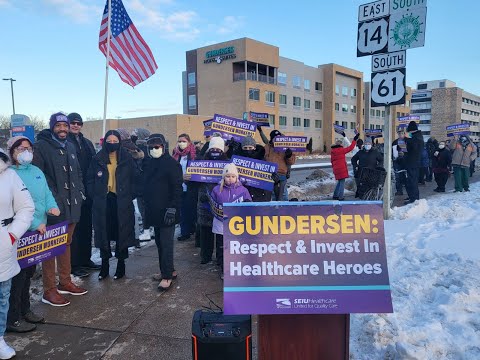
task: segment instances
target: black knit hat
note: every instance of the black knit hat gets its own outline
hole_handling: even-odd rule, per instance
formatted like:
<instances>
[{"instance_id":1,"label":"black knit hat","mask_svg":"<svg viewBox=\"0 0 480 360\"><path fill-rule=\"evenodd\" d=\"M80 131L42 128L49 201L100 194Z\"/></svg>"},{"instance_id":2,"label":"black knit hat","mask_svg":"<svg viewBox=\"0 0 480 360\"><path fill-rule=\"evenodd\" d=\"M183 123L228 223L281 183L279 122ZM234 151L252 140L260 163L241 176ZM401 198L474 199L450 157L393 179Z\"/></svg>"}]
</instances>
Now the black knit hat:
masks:
<instances>
[{"instance_id":1,"label":"black knit hat","mask_svg":"<svg viewBox=\"0 0 480 360\"><path fill-rule=\"evenodd\" d=\"M83 120L79 113L72 112L74 113L70 113L67 117L70 122L76 121L80 123L81 124L83 124Z\"/></svg>"},{"instance_id":2,"label":"black knit hat","mask_svg":"<svg viewBox=\"0 0 480 360\"><path fill-rule=\"evenodd\" d=\"M272 130L270 133L270 140L273 141L273 140L276 136L280 136L282 135L280 131L276 130Z\"/></svg>"},{"instance_id":3,"label":"black knit hat","mask_svg":"<svg viewBox=\"0 0 480 360\"><path fill-rule=\"evenodd\" d=\"M407 129L408 132L417 131L418 129L417 123L413 120L409 122Z\"/></svg>"}]
</instances>

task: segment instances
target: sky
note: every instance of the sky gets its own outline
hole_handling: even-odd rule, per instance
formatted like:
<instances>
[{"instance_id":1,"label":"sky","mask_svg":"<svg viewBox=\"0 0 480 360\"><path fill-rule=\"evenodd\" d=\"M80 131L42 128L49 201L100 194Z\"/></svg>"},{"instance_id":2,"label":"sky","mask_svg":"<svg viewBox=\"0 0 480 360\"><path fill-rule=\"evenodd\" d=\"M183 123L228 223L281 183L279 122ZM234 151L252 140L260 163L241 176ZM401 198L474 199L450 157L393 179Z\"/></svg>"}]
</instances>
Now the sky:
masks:
<instances>
[{"instance_id":1,"label":"sky","mask_svg":"<svg viewBox=\"0 0 480 360\"><path fill-rule=\"evenodd\" d=\"M335 63L362 71L366 81L370 78L371 56L356 58L356 41L358 22L358 6L369 1L348 0L324 1L315 0L293 1L258 1L154 0L123 0L124 4L132 20L152 50L159 68L154 76L133 89L121 81L115 71L110 70L107 118L117 118L182 113L182 72L185 68L185 51L219 42L248 37L279 47L281 56L301 61L311 66L329 63ZM59 111L80 113L84 119L103 117L105 58L98 48L98 32L105 2L101 0L0 0L0 78L15 78L14 87L16 112L48 119L50 114ZM419 81L449 78L464 90L480 95L480 52L478 27L480 8L480 2L472 0L429 0L425 47L407 50L407 85L414 86ZM12 106L9 82L3 80L0 84L0 115L11 115Z\"/></svg>"}]
</instances>

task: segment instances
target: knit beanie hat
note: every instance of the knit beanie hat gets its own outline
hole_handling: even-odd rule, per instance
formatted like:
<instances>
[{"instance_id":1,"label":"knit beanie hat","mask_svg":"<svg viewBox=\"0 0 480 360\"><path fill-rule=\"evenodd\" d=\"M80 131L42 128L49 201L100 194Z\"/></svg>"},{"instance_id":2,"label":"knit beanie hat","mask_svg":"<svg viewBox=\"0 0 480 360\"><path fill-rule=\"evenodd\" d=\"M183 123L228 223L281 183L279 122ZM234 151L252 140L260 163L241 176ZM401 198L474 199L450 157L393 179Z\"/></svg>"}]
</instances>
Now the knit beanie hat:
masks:
<instances>
[{"instance_id":1,"label":"knit beanie hat","mask_svg":"<svg viewBox=\"0 0 480 360\"><path fill-rule=\"evenodd\" d=\"M49 120L50 131L51 129L53 132L53 129L57 123L62 122L68 123L66 124L69 126L70 126L70 122L67 116L64 114L60 112L59 112L52 115L51 116Z\"/></svg>"},{"instance_id":2,"label":"knit beanie hat","mask_svg":"<svg viewBox=\"0 0 480 360\"><path fill-rule=\"evenodd\" d=\"M367 136L364 141L364 145L367 144L372 144L372 140L371 137L369 137Z\"/></svg>"},{"instance_id":3,"label":"knit beanie hat","mask_svg":"<svg viewBox=\"0 0 480 360\"><path fill-rule=\"evenodd\" d=\"M276 136L280 136L282 135L280 131L276 130L272 130L270 133L270 140L273 141L273 140Z\"/></svg>"},{"instance_id":4,"label":"knit beanie hat","mask_svg":"<svg viewBox=\"0 0 480 360\"><path fill-rule=\"evenodd\" d=\"M254 147L256 146L256 142L254 138L250 136L247 136L243 138L241 144L242 147L248 146L252 146Z\"/></svg>"},{"instance_id":5,"label":"knit beanie hat","mask_svg":"<svg viewBox=\"0 0 480 360\"><path fill-rule=\"evenodd\" d=\"M238 179L238 170L235 164L233 163L229 163L224 167L222 177L223 178L228 174L234 174Z\"/></svg>"},{"instance_id":6,"label":"knit beanie hat","mask_svg":"<svg viewBox=\"0 0 480 360\"><path fill-rule=\"evenodd\" d=\"M21 142L25 140L28 141L32 146L32 143L30 139L24 136L17 136L10 138L7 142L7 150L9 153L12 148L16 148Z\"/></svg>"},{"instance_id":7,"label":"knit beanie hat","mask_svg":"<svg viewBox=\"0 0 480 360\"><path fill-rule=\"evenodd\" d=\"M83 124L83 120L81 116L77 113L70 113L67 117L70 123L71 122L76 121L81 123L82 124Z\"/></svg>"},{"instance_id":8,"label":"knit beanie hat","mask_svg":"<svg viewBox=\"0 0 480 360\"><path fill-rule=\"evenodd\" d=\"M407 130L408 132L417 131L418 129L417 123L416 122L412 120L408 125Z\"/></svg>"},{"instance_id":9,"label":"knit beanie hat","mask_svg":"<svg viewBox=\"0 0 480 360\"><path fill-rule=\"evenodd\" d=\"M223 139L224 138L213 136L215 137L211 137L209 144L209 149L215 148L224 151L225 147L225 143Z\"/></svg>"}]
</instances>

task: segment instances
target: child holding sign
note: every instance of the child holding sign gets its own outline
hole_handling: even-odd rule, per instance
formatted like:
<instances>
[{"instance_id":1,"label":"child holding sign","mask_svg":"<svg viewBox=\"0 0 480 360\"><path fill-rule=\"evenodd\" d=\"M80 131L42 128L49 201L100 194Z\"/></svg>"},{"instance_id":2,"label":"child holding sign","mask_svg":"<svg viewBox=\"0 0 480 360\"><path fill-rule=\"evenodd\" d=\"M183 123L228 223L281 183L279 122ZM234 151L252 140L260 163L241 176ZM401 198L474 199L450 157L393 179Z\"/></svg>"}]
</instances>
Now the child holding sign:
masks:
<instances>
[{"instance_id":1,"label":"child holding sign","mask_svg":"<svg viewBox=\"0 0 480 360\"><path fill-rule=\"evenodd\" d=\"M213 233L215 233L217 253L217 263L221 268L221 279L223 279L223 204L230 203L251 202L252 200L248 190L239 182L237 166L231 162L224 167L222 179L219 185L214 188L211 193L212 211L214 215L213 224Z\"/></svg>"}]
</instances>

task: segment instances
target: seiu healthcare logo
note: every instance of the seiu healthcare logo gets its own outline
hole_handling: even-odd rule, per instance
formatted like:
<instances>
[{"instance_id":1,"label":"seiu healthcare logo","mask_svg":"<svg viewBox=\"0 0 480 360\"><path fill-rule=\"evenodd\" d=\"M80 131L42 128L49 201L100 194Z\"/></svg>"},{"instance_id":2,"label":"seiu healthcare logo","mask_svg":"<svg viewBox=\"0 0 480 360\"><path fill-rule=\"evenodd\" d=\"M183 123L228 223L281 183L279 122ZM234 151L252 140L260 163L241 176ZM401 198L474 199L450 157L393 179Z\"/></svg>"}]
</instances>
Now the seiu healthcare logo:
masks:
<instances>
[{"instance_id":1,"label":"seiu healthcare logo","mask_svg":"<svg viewBox=\"0 0 480 360\"><path fill-rule=\"evenodd\" d=\"M292 307L291 302L292 301L288 298L277 298L276 300L276 304L277 308L290 308Z\"/></svg>"}]
</instances>

